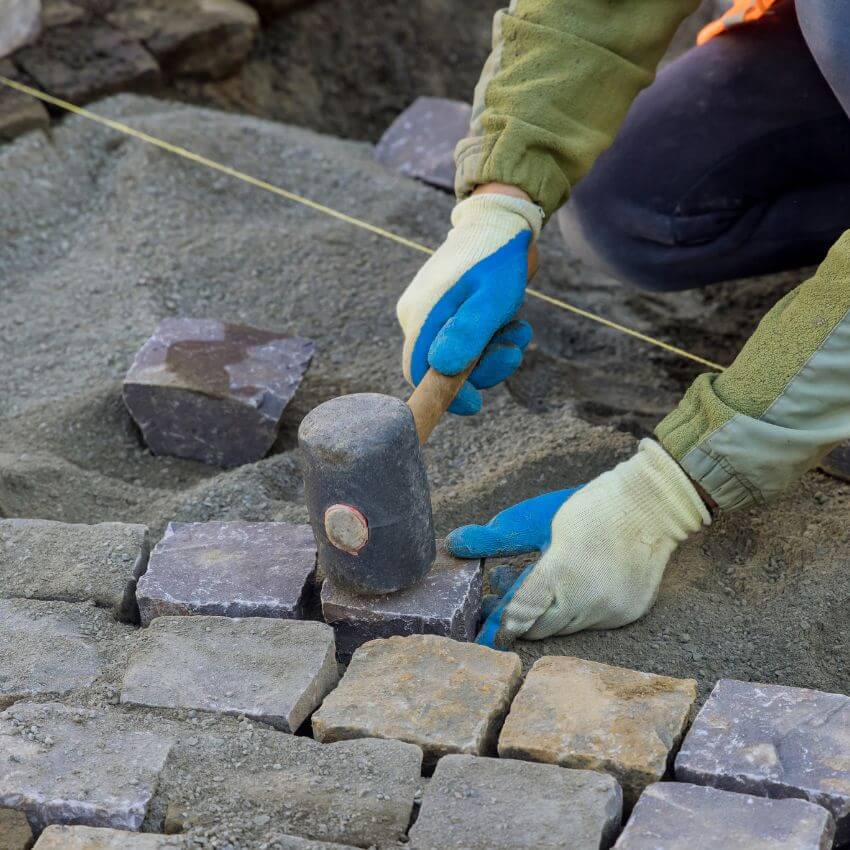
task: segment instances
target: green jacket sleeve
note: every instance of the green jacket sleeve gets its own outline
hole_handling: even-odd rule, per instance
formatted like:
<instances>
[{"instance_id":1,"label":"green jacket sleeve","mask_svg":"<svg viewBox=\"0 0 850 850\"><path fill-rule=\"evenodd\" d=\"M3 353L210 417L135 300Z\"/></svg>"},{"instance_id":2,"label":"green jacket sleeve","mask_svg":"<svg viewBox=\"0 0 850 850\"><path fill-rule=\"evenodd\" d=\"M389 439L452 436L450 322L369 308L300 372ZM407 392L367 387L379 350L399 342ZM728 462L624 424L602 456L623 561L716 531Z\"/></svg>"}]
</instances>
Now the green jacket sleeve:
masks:
<instances>
[{"instance_id":1,"label":"green jacket sleeve","mask_svg":"<svg viewBox=\"0 0 850 850\"><path fill-rule=\"evenodd\" d=\"M784 490L837 444L850 438L850 230L835 244L815 274L778 302L765 316L732 365L721 374L703 374L694 382L676 409L661 422L655 432L664 447L725 511L764 502Z\"/></svg>"},{"instance_id":2,"label":"green jacket sleeve","mask_svg":"<svg viewBox=\"0 0 850 850\"><path fill-rule=\"evenodd\" d=\"M654 79L655 69L681 21L697 8L699 0L512 0L509 9L498 12L494 20L493 47L476 88L469 136L456 147L456 192L464 199L478 184L493 181L513 184L525 190L543 208L547 218L568 199L572 186L585 175L601 152L609 146L635 96Z\"/></svg>"}]
</instances>

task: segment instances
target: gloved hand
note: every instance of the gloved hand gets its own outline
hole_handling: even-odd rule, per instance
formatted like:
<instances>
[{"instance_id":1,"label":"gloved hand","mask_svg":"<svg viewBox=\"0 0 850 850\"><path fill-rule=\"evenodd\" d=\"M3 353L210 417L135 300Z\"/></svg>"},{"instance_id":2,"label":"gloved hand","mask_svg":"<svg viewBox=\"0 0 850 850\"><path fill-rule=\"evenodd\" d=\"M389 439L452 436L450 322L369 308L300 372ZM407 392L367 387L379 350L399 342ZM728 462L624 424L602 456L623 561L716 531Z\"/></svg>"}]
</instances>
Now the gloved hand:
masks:
<instances>
[{"instance_id":1,"label":"gloved hand","mask_svg":"<svg viewBox=\"0 0 850 850\"><path fill-rule=\"evenodd\" d=\"M666 564L677 545L711 521L711 515L690 480L678 465L656 442L644 438L634 456L580 488L555 492L524 501L498 514L487 526L466 526L453 531L446 540L448 550L458 557L470 558L514 555L537 549L543 553L539 561L524 571L483 625L478 642L504 649L516 638L537 639L589 629L614 628L628 624L645 614L654 603Z\"/></svg>"},{"instance_id":2,"label":"gloved hand","mask_svg":"<svg viewBox=\"0 0 850 850\"><path fill-rule=\"evenodd\" d=\"M448 410L465 416L479 411L482 403L480 389L492 387L508 377L520 364L523 350L531 339L531 327L524 321L512 321L524 300L529 248L542 227L542 211L530 201L502 194L477 194L457 204L451 216L453 226L441 248L426 262L398 301L397 314L404 333L403 365L405 377L415 387L431 365L445 375L457 375L485 353Z\"/></svg>"}]
</instances>

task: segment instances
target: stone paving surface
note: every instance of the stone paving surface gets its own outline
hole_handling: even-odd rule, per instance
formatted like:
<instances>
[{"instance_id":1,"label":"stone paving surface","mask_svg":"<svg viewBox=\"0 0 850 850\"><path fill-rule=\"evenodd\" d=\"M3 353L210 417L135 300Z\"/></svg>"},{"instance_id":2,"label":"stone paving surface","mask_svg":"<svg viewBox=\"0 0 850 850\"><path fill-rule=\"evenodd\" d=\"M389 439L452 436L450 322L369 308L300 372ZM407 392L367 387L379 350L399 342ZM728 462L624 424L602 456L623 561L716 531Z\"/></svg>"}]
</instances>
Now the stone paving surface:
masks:
<instances>
[{"instance_id":1,"label":"stone paving surface","mask_svg":"<svg viewBox=\"0 0 850 850\"><path fill-rule=\"evenodd\" d=\"M565 769L557 766L463 755L449 755L441 760L425 791L419 816L410 833L410 850L565 850L599 850L610 846L621 820L622 800L620 788L612 777L595 772Z\"/></svg>"},{"instance_id":2,"label":"stone paving surface","mask_svg":"<svg viewBox=\"0 0 850 850\"><path fill-rule=\"evenodd\" d=\"M63 696L92 684L104 670L106 660L97 645L97 634L108 634L115 626L109 613L88 606L27 600L0 600L0 708L5 708L17 699L50 696Z\"/></svg>"},{"instance_id":3,"label":"stone paving surface","mask_svg":"<svg viewBox=\"0 0 850 850\"><path fill-rule=\"evenodd\" d=\"M170 523L163 538L153 550L146 573L140 578L136 592L142 624L147 626L156 616L171 615L204 614L234 617L268 617L302 619L314 584L316 568L316 545L310 526L305 524L262 522L207 522L203 523Z\"/></svg>"},{"instance_id":4,"label":"stone paving surface","mask_svg":"<svg viewBox=\"0 0 850 850\"><path fill-rule=\"evenodd\" d=\"M0 808L0 850L29 850L33 843L33 835L27 819L24 813L14 809Z\"/></svg>"},{"instance_id":5,"label":"stone paving surface","mask_svg":"<svg viewBox=\"0 0 850 850\"><path fill-rule=\"evenodd\" d=\"M340 660L347 661L357 647L372 639L421 633L441 635L460 641L470 641L475 639L481 607L483 578L483 561L456 559L446 553L441 541L437 542L437 560L424 579L410 589L383 596L365 597L337 586L329 579L324 582L321 594L322 609L324 620L334 627Z\"/></svg>"},{"instance_id":6,"label":"stone paving surface","mask_svg":"<svg viewBox=\"0 0 850 850\"><path fill-rule=\"evenodd\" d=\"M283 411L295 393L312 359L315 345L311 340L209 319L169 318L162 320L136 356L124 380L124 401L153 453L189 458L225 467L232 467L262 459L276 438Z\"/></svg>"},{"instance_id":7,"label":"stone paving surface","mask_svg":"<svg viewBox=\"0 0 850 850\"><path fill-rule=\"evenodd\" d=\"M666 782L651 785L642 794L615 846L616 850L716 850L723 848L746 850L827 850L833 845L834 823L829 813L820 806L797 799L771 800L689 784Z\"/></svg>"},{"instance_id":8,"label":"stone paving surface","mask_svg":"<svg viewBox=\"0 0 850 850\"><path fill-rule=\"evenodd\" d=\"M133 593L137 577L146 568L149 550L147 529L144 525L121 523L102 523L94 525L74 524L35 519L0 519L0 598L18 597L76 602L94 601L99 606L112 608L120 619L131 621L138 617Z\"/></svg>"},{"instance_id":9,"label":"stone paving surface","mask_svg":"<svg viewBox=\"0 0 850 850\"><path fill-rule=\"evenodd\" d=\"M0 714L0 806L13 807L25 812L33 828L40 829L52 823L74 823L137 830L141 824L172 743L169 737L138 729L137 723L112 709L99 710L67 707L58 703L34 703L18 702Z\"/></svg>"},{"instance_id":10,"label":"stone paving surface","mask_svg":"<svg viewBox=\"0 0 850 850\"><path fill-rule=\"evenodd\" d=\"M255 846L269 840L269 833L287 833L314 840L365 847L384 846L402 839L408 826L420 777L422 751L412 745L395 741L366 739L322 745L306 737L287 735L243 721L244 733L215 735L204 734L177 744L163 775L158 796L185 811L195 833L216 825L226 825L236 847Z\"/></svg>"},{"instance_id":11,"label":"stone paving surface","mask_svg":"<svg viewBox=\"0 0 850 850\"><path fill-rule=\"evenodd\" d=\"M674 764L677 780L770 797L800 797L822 805L836 818L838 844L850 839L850 697L801 688L722 680L717 684L689 730Z\"/></svg>"},{"instance_id":12,"label":"stone paving surface","mask_svg":"<svg viewBox=\"0 0 850 850\"><path fill-rule=\"evenodd\" d=\"M364 737L391 738L415 744L423 748L426 766L430 767L446 753L494 754L498 730L521 680L521 663L518 655L431 635L417 635L372 641L357 649L339 686L330 693L312 719L314 735L321 742Z\"/></svg>"},{"instance_id":13,"label":"stone paving surface","mask_svg":"<svg viewBox=\"0 0 850 850\"><path fill-rule=\"evenodd\" d=\"M285 731L295 731L320 703L325 694L339 681L332 630L324 624L316 622L254 618L197 617L159 617L140 634L138 646L132 654L121 692L121 703L176 709L190 709L246 716L265 722Z\"/></svg>"},{"instance_id":14,"label":"stone paving surface","mask_svg":"<svg viewBox=\"0 0 850 850\"><path fill-rule=\"evenodd\" d=\"M119 830L81 826L61 826L55 825L47 828L41 835L35 846L35 850L175 850L188 847L182 838L151 834L140 834Z\"/></svg>"},{"instance_id":15,"label":"stone paving surface","mask_svg":"<svg viewBox=\"0 0 850 850\"><path fill-rule=\"evenodd\" d=\"M622 785L627 805L633 803L644 787L664 775L670 755L682 736L696 697L697 682L650 674L566 656L548 656L537 661L529 672L504 724L498 746L500 756L553 763L567 767L592 769L612 773Z\"/></svg>"}]
</instances>

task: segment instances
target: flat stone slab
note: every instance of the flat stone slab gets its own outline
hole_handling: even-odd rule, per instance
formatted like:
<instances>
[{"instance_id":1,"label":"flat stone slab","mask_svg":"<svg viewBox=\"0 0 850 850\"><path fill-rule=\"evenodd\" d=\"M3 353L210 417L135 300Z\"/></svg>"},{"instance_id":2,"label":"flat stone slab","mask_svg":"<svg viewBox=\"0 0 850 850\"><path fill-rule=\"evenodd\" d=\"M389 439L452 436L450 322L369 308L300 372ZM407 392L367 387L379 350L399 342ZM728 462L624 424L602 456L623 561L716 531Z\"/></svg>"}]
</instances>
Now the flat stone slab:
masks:
<instances>
[{"instance_id":1,"label":"flat stone slab","mask_svg":"<svg viewBox=\"0 0 850 850\"><path fill-rule=\"evenodd\" d=\"M829 813L821 807L798 799L772 800L684 783L665 782L650 785L640 797L624 830L615 844L616 850L712 850L716 848L745 848L749 850L829 850L834 836L834 823Z\"/></svg>"},{"instance_id":2,"label":"flat stone slab","mask_svg":"<svg viewBox=\"0 0 850 850\"><path fill-rule=\"evenodd\" d=\"M467 135L472 111L470 105L460 101L431 97L419 97L396 118L380 139L375 150L376 160L395 172L450 191L454 189L455 166L454 161L454 150L457 143Z\"/></svg>"},{"instance_id":3,"label":"flat stone slab","mask_svg":"<svg viewBox=\"0 0 850 850\"><path fill-rule=\"evenodd\" d=\"M189 815L190 822L196 830L225 824L235 846L253 846L284 833L311 840L363 847L384 847L405 837L420 780L421 749L398 741L366 739L322 745L307 737L286 735L264 727L256 727L248 734L200 735L196 740L177 743L161 782L160 797ZM258 817L267 825L257 829ZM296 842L291 850L302 850ZM319 850L308 845L304 850Z\"/></svg>"},{"instance_id":4,"label":"flat stone slab","mask_svg":"<svg viewBox=\"0 0 850 850\"><path fill-rule=\"evenodd\" d=\"M423 748L426 766L430 767L446 753L494 754L498 730L521 680L521 664L518 654L501 652L473 643L463 643L432 635L416 635L371 641L357 649L338 688L329 695L311 720L315 738L322 742L364 737L391 738L415 744Z\"/></svg>"},{"instance_id":5,"label":"flat stone slab","mask_svg":"<svg viewBox=\"0 0 850 850\"><path fill-rule=\"evenodd\" d=\"M236 617L265 617L299 619L304 617L306 604L314 586L317 550L311 526L281 522L208 522L204 523L169 523L163 538L152 551L146 573L139 580L136 593L142 624L147 626L157 616L203 614Z\"/></svg>"},{"instance_id":6,"label":"flat stone slab","mask_svg":"<svg viewBox=\"0 0 850 850\"><path fill-rule=\"evenodd\" d=\"M677 780L768 797L799 797L821 805L832 813L837 823L837 841L839 845L850 838L850 697L802 688L722 680L717 684L696 718L674 763Z\"/></svg>"},{"instance_id":7,"label":"flat stone slab","mask_svg":"<svg viewBox=\"0 0 850 850\"><path fill-rule=\"evenodd\" d=\"M323 619L334 627L340 660L348 661L357 647L370 640L398 635L427 634L441 635L459 641L472 641L476 637L482 600L483 561L455 559L446 552L442 542L438 540L436 561L424 579L413 587L397 593L371 597L364 597L336 585L328 578L322 586L321 597Z\"/></svg>"},{"instance_id":8,"label":"flat stone slab","mask_svg":"<svg viewBox=\"0 0 850 850\"><path fill-rule=\"evenodd\" d=\"M126 672L120 698L122 703L174 709L194 709L231 715L244 715L270 724L283 731L295 731L337 683L338 676L333 633L329 627L319 622L252 618L197 617L158 617L141 635Z\"/></svg>"},{"instance_id":9,"label":"flat stone slab","mask_svg":"<svg viewBox=\"0 0 850 850\"><path fill-rule=\"evenodd\" d=\"M68 823L136 830L140 827L172 744L171 738L140 729L136 721L113 710L72 708L56 703L32 703L18 702L0 714L0 805L25 811L32 828L39 830L52 823Z\"/></svg>"},{"instance_id":10,"label":"flat stone slab","mask_svg":"<svg viewBox=\"0 0 850 850\"><path fill-rule=\"evenodd\" d=\"M621 820L622 798L620 788L612 777L591 771L565 769L557 766L463 755L448 755L440 761L425 791L418 819L410 831L410 850L565 850L598 850L610 847Z\"/></svg>"},{"instance_id":11,"label":"flat stone slab","mask_svg":"<svg viewBox=\"0 0 850 850\"><path fill-rule=\"evenodd\" d=\"M153 834L142 834L119 830L82 826L58 826L54 825L47 828L41 835L35 846L35 850L177 850L188 847L182 838Z\"/></svg>"},{"instance_id":12,"label":"flat stone slab","mask_svg":"<svg viewBox=\"0 0 850 850\"><path fill-rule=\"evenodd\" d=\"M499 755L505 758L517 758L608 772L615 776L622 786L627 804L634 802L644 787L664 776L670 755L680 740L690 716L697 692L697 682L655 675L571 657L548 656L538 660L531 669L513 704L500 736L498 747Z\"/></svg>"},{"instance_id":13,"label":"flat stone slab","mask_svg":"<svg viewBox=\"0 0 850 850\"><path fill-rule=\"evenodd\" d=\"M106 612L87 606L27 600L0 600L0 710L19 699L65 695L90 686L103 672L106 662L93 635L114 628L111 616Z\"/></svg>"},{"instance_id":14,"label":"flat stone slab","mask_svg":"<svg viewBox=\"0 0 850 850\"><path fill-rule=\"evenodd\" d=\"M246 326L205 319L165 318L137 354L124 380L123 399L141 430L146 443L153 453L194 459L227 468L259 460L269 451L276 437L284 409L294 395L313 356L315 346L311 340Z\"/></svg>"},{"instance_id":15,"label":"flat stone slab","mask_svg":"<svg viewBox=\"0 0 850 850\"><path fill-rule=\"evenodd\" d=\"M0 849L5 850L29 850L33 844L33 835L27 819L24 813L13 809L3 808L0 812Z\"/></svg>"},{"instance_id":16,"label":"flat stone slab","mask_svg":"<svg viewBox=\"0 0 850 850\"><path fill-rule=\"evenodd\" d=\"M104 523L93 525L74 524L32 519L0 519L0 598L22 597L34 599L79 602L91 601L100 606L112 609L119 619L132 622L138 618L134 592L137 578L147 566L149 549L147 528L143 525L119 523Z\"/></svg>"}]
</instances>

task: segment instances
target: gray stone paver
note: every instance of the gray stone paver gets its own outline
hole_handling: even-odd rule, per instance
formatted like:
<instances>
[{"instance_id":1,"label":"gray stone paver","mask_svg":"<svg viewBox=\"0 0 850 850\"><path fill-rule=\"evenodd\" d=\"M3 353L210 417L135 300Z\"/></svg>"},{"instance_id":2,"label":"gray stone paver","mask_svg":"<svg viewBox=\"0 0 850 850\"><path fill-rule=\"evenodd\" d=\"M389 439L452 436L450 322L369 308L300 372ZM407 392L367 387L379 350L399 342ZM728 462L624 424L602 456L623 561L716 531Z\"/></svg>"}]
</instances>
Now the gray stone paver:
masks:
<instances>
[{"instance_id":1,"label":"gray stone paver","mask_svg":"<svg viewBox=\"0 0 850 850\"><path fill-rule=\"evenodd\" d=\"M721 680L697 715L676 759L675 772L677 780L769 797L799 797L820 804L830 811L836 820L838 845L850 837L850 697L802 688Z\"/></svg>"},{"instance_id":2,"label":"gray stone paver","mask_svg":"<svg viewBox=\"0 0 850 850\"><path fill-rule=\"evenodd\" d=\"M0 598L18 597L76 602L92 601L101 606L113 609L121 620L133 621L137 615L133 593L136 580L148 564L148 530L144 525L122 523L74 524L36 519L0 519Z\"/></svg>"},{"instance_id":3,"label":"gray stone paver","mask_svg":"<svg viewBox=\"0 0 850 850\"><path fill-rule=\"evenodd\" d=\"M833 845L834 823L829 813L821 807L798 799L772 800L684 783L667 782L650 785L641 796L615 846L616 850L713 850L721 848L748 850L827 850Z\"/></svg>"},{"instance_id":4,"label":"gray stone paver","mask_svg":"<svg viewBox=\"0 0 850 850\"><path fill-rule=\"evenodd\" d=\"M146 443L154 453L190 458L228 468L261 459L270 449L276 437L284 409L291 400L313 356L314 344L311 340L211 319L165 318L137 354L125 378L123 394L126 405L142 431Z\"/></svg>"},{"instance_id":5,"label":"gray stone paver","mask_svg":"<svg viewBox=\"0 0 850 850\"><path fill-rule=\"evenodd\" d=\"M321 595L323 617L335 630L339 655L342 660L348 660L356 648L369 640L397 635L426 634L442 635L460 641L473 641L476 635L482 601L483 561L455 559L446 553L441 541L437 542L437 560L423 580L407 590L382 596L366 597L337 586L329 579L324 582Z\"/></svg>"},{"instance_id":6,"label":"gray stone paver","mask_svg":"<svg viewBox=\"0 0 850 850\"><path fill-rule=\"evenodd\" d=\"M316 546L310 525L279 522L206 522L202 523L170 523L163 537L151 554L147 571L139 581L136 593L143 625L148 625L156 616L202 614L236 617L256 616L301 619L314 584L316 565Z\"/></svg>"},{"instance_id":7,"label":"gray stone paver","mask_svg":"<svg viewBox=\"0 0 850 850\"><path fill-rule=\"evenodd\" d=\"M108 612L88 606L20 599L0 600L0 710L19 699L52 696L63 696L92 684L103 673L106 662L94 635L110 631L116 626Z\"/></svg>"},{"instance_id":8,"label":"gray stone paver","mask_svg":"<svg viewBox=\"0 0 850 850\"><path fill-rule=\"evenodd\" d=\"M646 785L664 776L670 755L683 734L696 697L696 682L651 674L571 657L549 656L537 661L529 672L504 724L499 740L499 756L518 758L610 772L622 785L627 804L632 803Z\"/></svg>"},{"instance_id":9,"label":"gray stone paver","mask_svg":"<svg viewBox=\"0 0 850 850\"><path fill-rule=\"evenodd\" d=\"M56 703L32 703L18 702L0 714L0 805L24 811L35 829L40 829L52 823L69 823L137 830L141 824L172 743L169 737L139 729L135 721L111 709L72 708Z\"/></svg>"},{"instance_id":10,"label":"gray stone paver","mask_svg":"<svg viewBox=\"0 0 850 850\"><path fill-rule=\"evenodd\" d=\"M317 706L338 680L333 633L329 627L319 622L252 618L198 617L159 617L142 632L125 674L121 695L121 703L175 709L193 709L235 715L244 715L273 725L285 731L295 731Z\"/></svg>"},{"instance_id":11,"label":"gray stone paver","mask_svg":"<svg viewBox=\"0 0 850 850\"><path fill-rule=\"evenodd\" d=\"M410 850L565 850L599 850L610 846L621 820L622 798L620 788L612 777L592 771L566 769L553 765L462 755L450 755L441 759L425 791L419 816L410 833Z\"/></svg>"},{"instance_id":12,"label":"gray stone paver","mask_svg":"<svg viewBox=\"0 0 850 850\"><path fill-rule=\"evenodd\" d=\"M35 846L35 850L181 850L187 846L183 838L156 834L141 834L120 830L81 826L62 826L54 825L47 828L41 835Z\"/></svg>"},{"instance_id":13,"label":"gray stone paver","mask_svg":"<svg viewBox=\"0 0 850 850\"><path fill-rule=\"evenodd\" d=\"M371 641L357 649L339 686L329 694L312 719L314 735L321 742L363 737L393 738L418 745L424 750L426 767L447 753L494 754L498 730L520 682L521 663L518 655L432 635L415 635Z\"/></svg>"}]
</instances>

